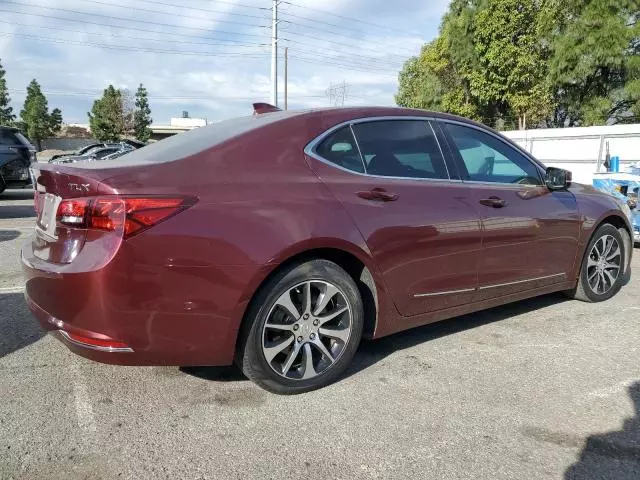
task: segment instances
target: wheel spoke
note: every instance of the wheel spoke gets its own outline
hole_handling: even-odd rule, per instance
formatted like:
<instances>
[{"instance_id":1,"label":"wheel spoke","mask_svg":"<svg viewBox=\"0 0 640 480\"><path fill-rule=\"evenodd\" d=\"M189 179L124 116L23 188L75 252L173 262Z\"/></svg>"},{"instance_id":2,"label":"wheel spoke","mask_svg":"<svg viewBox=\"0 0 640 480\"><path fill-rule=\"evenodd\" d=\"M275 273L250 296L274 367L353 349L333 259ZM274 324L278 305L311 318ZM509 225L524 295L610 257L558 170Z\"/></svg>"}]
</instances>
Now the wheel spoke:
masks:
<instances>
[{"instance_id":1,"label":"wheel spoke","mask_svg":"<svg viewBox=\"0 0 640 480\"><path fill-rule=\"evenodd\" d=\"M301 315L297 308L293 303L291 298L290 291L287 291L279 297L277 301L276 300L276 305L281 307L287 311L289 315L291 315L295 320L299 319Z\"/></svg>"},{"instance_id":2,"label":"wheel spoke","mask_svg":"<svg viewBox=\"0 0 640 480\"><path fill-rule=\"evenodd\" d=\"M297 357L299 353L301 348L301 344L296 343L291 351L287 357L282 367L282 374L287 375L292 365Z\"/></svg>"},{"instance_id":3,"label":"wheel spoke","mask_svg":"<svg viewBox=\"0 0 640 480\"><path fill-rule=\"evenodd\" d=\"M265 328L274 330L283 331L288 331L293 332L293 324L280 324L266 323Z\"/></svg>"},{"instance_id":4,"label":"wheel spoke","mask_svg":"<svg viewBox=\"0 0 640 480\"><path fill-rule=\"evenodd\" d=\"M587 268L589 268L597 266L597 260L594 260L590 255L588 258Z\"/></svg>"},{"instance_id":5,"label":"wheel spoke","mask_svg":"<svg viewBox=\"0 0 640 480\"><path fill-rule=\"evenodd\" d=\"M314 316L318 316L327 306L330 301L339 291L337 288L332 285L326 284L324 291L319 298L313 313Z\"/></svg>"},{"instance_id":6,"label":"wheel spoke","mask_svg":"<svg viewBox=\"0 0 640 480\"><path fill-rule=\"evenodd\" d=\"M591 274L588 274L588 278L589 282L598 274L598 270L595 268L594 268Z\"/></svg>"},{"instance_id":7,"label":"wheel spoke","mask_svg":"<svg viewBox=\"0 0 640 480\"><path fill-rule=\"evenodd\" d=\"M292 344L294 340L294 336L291 336L286 339L275 345L270 347L264 346L263 349L267 362L269 363L280 353L285 350L288 346Z\"/></svg>"},{"instance_id":8,"label":"wheel spoke","mask_svg":"<svg viewBox=\"0 0 640 480\"><path fill-rule=\"evenodd\" d=\"M339 329L325 328L320 328L318 331L320 335L340 340L343 344L347 343L350 333L350 328Z\"/></svg>"},{"instance_id":9,"label":"wheel spoke","mask_svg":"<svg viewBox=\"0 0 640 480\"><path fill-rule=\"evenodd\" d=\"M615 277L607 270L605 269L603 273L608 278L610 285L610 287L612 287L616 280L617 276L617 273Z\"/></svg>"},{"instance_id":10,"label":"wheel spoke","mask_svg":"<svg viewBox=\"0 0 640 480\"><path fill-rule=\"evenodd\" d=\"M599 291L599 287L601 279L599 272L597 272L597 274L595 278L595 283L592 287L595 293L598 293Z\"/></svg>"},{"instance_id":11,"label":"wheel spoke","mask_svg":"<svg viewBox=\"0 0 640 480\"><path fill-rule=\"evenodd\" d=\"M328 359L330 363L334 363L334 358L332 354L320 340L318 338L313 344L314 346L320 350L323 355L324 356Z\"/></svg>"},{"instance_id":12,"label":"wheel spoke","mask_svg":"<svg viewBox=\"0 0 640 480\"><path fill-rule=\"evenodd\" d=\"M604 250L602 254L604 257L608 256L614 244L615 240L613 237L608 236L604 238Z\"/></svg>"},{"instance_id":13,"label":"wheel spoke","mask_svg":"<svg viewBox=\"0 0 640 480\"><path fill-rule=\"evenodd\" d=\"M303 314L306 313L311 313L311 282L308 282L304 284L303 289Z\"/></svg>"},{"instance_id":14,"label":"wheel spoke","mask_svg":"<svg viewBox=\"0 0 640 480\"><path fill-rule=\"evenodd\" d=\"M619 256L620 256L620 249L616 242L615 248L605 257L607 261L613 260L615 258Z\"/></svg>"},{"instance_id":15,"label":"wheel spoke","mask_svg":"<svg viewBox=\"0 0 640 480\"><path fill-rule=\"evenodd\" d=\"M304 354L303 352L304 360L304 372L301 379L308 379L312 378L317 375L317 373L313 365L313 358L310 344L306 343L304 346Z\"/></svg>"},{"instance_id":16,"label":"wheel spoke","mask_svg":"<svg viewBox=\"0 0 640 480\"><path fill-rule=\"evenodd\" d=\"M318 320L320 325L323 325L328 322L332 320L343 313L347 311L349 309L346 307L342 307L335 311L326 315L321 317L317 317Z\"/></svg>"}]
</instances>

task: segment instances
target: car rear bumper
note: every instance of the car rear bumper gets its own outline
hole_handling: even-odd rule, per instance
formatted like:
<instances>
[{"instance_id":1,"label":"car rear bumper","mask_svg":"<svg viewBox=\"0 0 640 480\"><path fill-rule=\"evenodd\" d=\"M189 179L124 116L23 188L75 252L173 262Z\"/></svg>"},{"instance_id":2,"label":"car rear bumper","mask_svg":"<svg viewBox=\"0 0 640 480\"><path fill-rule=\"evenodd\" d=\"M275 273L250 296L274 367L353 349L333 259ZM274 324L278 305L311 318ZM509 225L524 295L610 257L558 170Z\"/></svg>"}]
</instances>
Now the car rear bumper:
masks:
<instances>
[{"instance_id":1,"label":"car rear bumper","mask_svg":"<svg viewBox=\"0 0 640 480\"><path fill-rule=\"evenodd\" d=\"M30 242L22 247L22 263L25 280L25 298L31 311L45 329L49 330L71 350L84 357L103 363L129 365L230 365L233 361L237 334L244 309L249 299L244 296L247 285L256 273L256 267L156 266L135 264L125 251L119 253L104 267L94 271L74 272L35 258ZM111 339L125 345L126 349L105 349L74 340L69 334L99 340Z\"/></svg>"}]
</instances>

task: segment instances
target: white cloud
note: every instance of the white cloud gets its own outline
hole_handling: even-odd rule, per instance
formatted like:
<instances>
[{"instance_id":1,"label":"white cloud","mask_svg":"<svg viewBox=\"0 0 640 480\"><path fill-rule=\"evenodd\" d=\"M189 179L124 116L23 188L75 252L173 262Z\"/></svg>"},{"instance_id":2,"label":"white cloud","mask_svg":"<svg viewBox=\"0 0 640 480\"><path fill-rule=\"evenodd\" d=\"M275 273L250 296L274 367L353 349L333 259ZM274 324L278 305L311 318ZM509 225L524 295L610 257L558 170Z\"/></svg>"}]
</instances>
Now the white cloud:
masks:
<instances>
[{"instance_id":1,"label":"white cloud","mask_svg":"<svg viewBox=\"0 0 640 480\"><path fill-rule=\"evenodd\" d=\"M168 7L180 4L178 0L6 0L0 3L0 58L5 67L14 109L21 110L26 84L35 77L48 95L50 107L60 107L67 122L85 122L95 95L109 84L134 90L140 82L148 88L155 123L162 123L188 109L192 116L204 116L213 121L250 112L251 101L268 101L270 97L270 28L270 0L230 0L223 3L206 0L190 0L187 7ZM289 45L289 104L291 108L329 105L325 92L331 82L346 81L349 85L348 104L392 104L397 85L397 74L404 61L434 35L449 0L403 0L392 2L385 0L298 0L291 2L308 8L285 4L281 8L281 46ZM314 9L331 12L338 16L322 14ZM280 93L283 89L282 77L279 82Z\"/></svg>"}]
</instances>

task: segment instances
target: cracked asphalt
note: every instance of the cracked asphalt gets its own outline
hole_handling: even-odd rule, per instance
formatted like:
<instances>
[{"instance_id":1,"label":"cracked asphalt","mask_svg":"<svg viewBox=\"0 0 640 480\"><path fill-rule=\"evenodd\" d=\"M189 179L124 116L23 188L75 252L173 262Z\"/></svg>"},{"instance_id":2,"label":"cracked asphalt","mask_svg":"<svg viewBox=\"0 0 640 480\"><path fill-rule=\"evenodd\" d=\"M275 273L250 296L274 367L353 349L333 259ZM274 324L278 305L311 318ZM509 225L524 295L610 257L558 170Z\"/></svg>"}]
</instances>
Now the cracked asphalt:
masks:
<instances>
[{"instance_id":1,"label":"cracked asphalt","mask_svg":"<svg viewBox=\"0 0 640 480\"><path fill-rule=\"evenodd\" d=\"M198 368L192 369L106 366L77 357L39 328L24 305L19 259L20 244L28 239L34 222L31 191L13 189L0 195L0 479L245 479L249 478L366 479L640 479L640 276L636 276L613 300L599 304L588 304L550 295L427 326L362 345L346 377L330 387L304 395L287 397L272 395L256 387L233 368ZM636 251L632 268L640 273L640 252Z\"/></svg>"}]
</instances>

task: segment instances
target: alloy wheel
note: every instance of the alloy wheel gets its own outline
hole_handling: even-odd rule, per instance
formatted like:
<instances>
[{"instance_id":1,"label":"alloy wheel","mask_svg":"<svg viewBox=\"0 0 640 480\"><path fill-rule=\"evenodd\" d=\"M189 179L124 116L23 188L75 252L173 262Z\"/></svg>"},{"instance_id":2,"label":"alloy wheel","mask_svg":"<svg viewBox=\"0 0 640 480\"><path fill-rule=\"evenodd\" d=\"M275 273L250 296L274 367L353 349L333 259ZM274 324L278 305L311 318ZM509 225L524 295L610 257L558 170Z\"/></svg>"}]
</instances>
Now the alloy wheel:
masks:
<instances>
[{"instance_id":1,"label":"alloy wheel","mask_svg":"<svg viewBox=\"0 0 640 480\"><path fill-rule=\"evenodd\" d=\"M617 240L612 235L604 235L595 242L589 254L587 262L587 280L590 288L596 295L603 295L612 289L621 271L621 262L622 258L620 246Z\"/></svg>"},{"instance_id":2,"label":"alloy wheel","mask_svg":"<svg viewBox=\"0 0 640 480\"><path fill-rule=\"evenodd\" d=\"M313 280L298 284L284 292L276 301L270 310L263 328L262 339L262 351L265 359L274 372L283 377L294 380L308 380L324 373L336 363L346 349L352 331L352 310L344 294L337 286L325 281Z\"/></svg>"}]
</instances>

